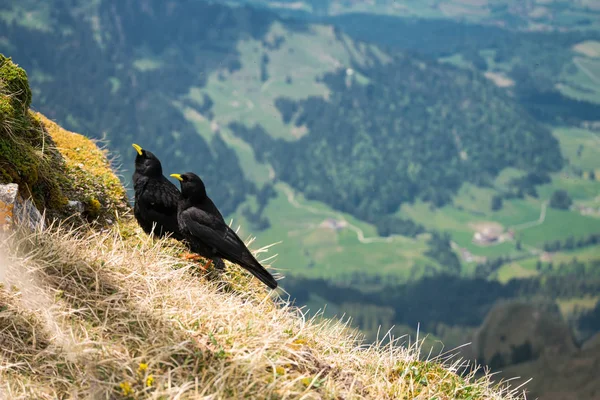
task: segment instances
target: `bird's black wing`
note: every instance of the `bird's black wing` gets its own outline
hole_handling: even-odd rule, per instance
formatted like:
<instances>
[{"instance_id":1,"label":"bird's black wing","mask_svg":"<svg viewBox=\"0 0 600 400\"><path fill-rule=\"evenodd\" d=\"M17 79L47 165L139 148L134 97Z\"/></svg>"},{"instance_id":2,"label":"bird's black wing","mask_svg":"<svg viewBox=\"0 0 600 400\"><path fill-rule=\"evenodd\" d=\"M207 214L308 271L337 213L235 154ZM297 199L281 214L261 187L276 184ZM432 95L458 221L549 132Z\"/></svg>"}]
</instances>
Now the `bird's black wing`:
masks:
<instances>
[{"instance_id":1,"label":"bird's black wing","mask_svg":"<svg viewBox=\"0 0 600 400\"><path fill-rule=\"evenodd\" d=\"M212 200L208 197L206 197L199 206L202 210L210 214L218 217L221 221L225 222L223 217L222 215Z\"/></svg>"},{"instance_id":2,"label":"bird's black wing","mask_svg":"<svg viewBox=\"0 0 600 400\"><path fill-rule=\"evenodd\" d=\"M177 206L180 194L179 190L170 182L164 179L164 181L150 182L146 185L143 195L138 198L136 203L139 203L139 207L143 210L144 218L149 221L154 221L162 225L167 231L171 232L176 239L181 239L177 222Z\"/></svg>"},{"instance_id":3,"label":"bird's black wing","mask_svg":"<svg viewBox=\"0 0 600 400\"><path fill-rule=\"evenodd\" d=\"M277 283L273 277L252 255L238 235L217 216L212 215L197 208L193 207L182 212L180 216L180 220L185 228L193 237L214 250L216 256L226 259L240 265L246 269L268 286L273 289L277 288Z\"/></svg>"}]
</instances>

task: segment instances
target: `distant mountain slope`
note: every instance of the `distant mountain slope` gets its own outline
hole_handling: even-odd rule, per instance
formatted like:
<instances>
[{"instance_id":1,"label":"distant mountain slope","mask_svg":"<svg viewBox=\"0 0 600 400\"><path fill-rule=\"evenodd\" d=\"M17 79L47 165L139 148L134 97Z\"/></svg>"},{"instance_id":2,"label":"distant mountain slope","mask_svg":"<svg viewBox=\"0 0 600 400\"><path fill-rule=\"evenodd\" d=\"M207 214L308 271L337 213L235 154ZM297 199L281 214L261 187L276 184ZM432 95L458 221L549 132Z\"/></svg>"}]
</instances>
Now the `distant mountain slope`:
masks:
<instances>
[{"instance_id":1,"label":"distant mountain slope","mask_svg":"<svg viewBox=\"0 0 600 400\"><path fill-rule=\"evenodd\" d=\"M374 223L382 215L394 213L402 203L421 199L440 206L448 202L464 181L490 186L497 174L506 167L514 167L534 172L558 171L563 165L557 140L545 129L520 109L518 105L481 75L399 54L389 62L354 71L343 69L325 75L322 80L330 91L327 99L315 96L301 102L279 97L275 104L287 122L297 127L306 127L308 133L294 142L272 139L259 127L251 129L235 123L231 126L245 140L253 144L258 155L272 163L279 178L289 183L310 198L319 200Z\"/></svg>"},{"instance_id":2,"label":"distant mountain slope","mask_svg":"<svg viewBox=\"0 0 600 400\"><path fill-rule=\"evenodd\" d=\"M233 0L239 2L267 6L284 13L321 15L336 15L362 12L375 14L427 18L442 18L483 23L521 30L578 29L600 29L600 4L591 0L513 0L407 0L403 1L391 0L366 1L346 0Z\"/></svg>"},{"instance_id":3,"label":"distant mountain slope","mask_svg":"<svg viewBox=\"0 0 600 400\"><path fill-rule=\"evenodd\" d=\"M382 46L388 46L404 51L411 51L468 69L479 70L501 87L516 94L518 100L540 120L552 123L578 123L584 121L597 120L600 113L600 81L595 77L596 63L594 49L600 39L600 31L582 31L520 32L489 26L445 19L420 19L362 13L354 13L319 19L337 26L355 39L367 41Z\"/></svg>"},{"instance_id":4,"label":"distant mountain slope","mask_svg":"<svg viewBox=\"0 0 600 400\"><path fill-rule=\"evenodd\" d=\"M264 178L265 161L273 166L275 175L314 198L367 220L396 211L401 203L419 198L445 204L464 180L486 185L503 167L512 166L542 172L559 170L562 162L557 143L550 133L518 110L516 104L479 75L404 55L386 54L374 46L357 43L338 30L328 27L283 20L264 10L188 1L176 3L104 0L86 8L80 1L68 8L60 1L40 14L36 24L28 26L17 16L28 15L27 3L14 3L4 11L0 29L4 33L0 48L30 70L38 108L74 129L84 129L106 139L124 160L130 160L130 142L139 141L147 148L156 149L171 170L198 170L206 179L225 213L231 213ZM256 125L267 134L242 135L245 145L226 128L232 123L235 131ZM54 78L62 73L72 78L66 84ZM250 143L259 160L247 148Z\"/></svg>"}]
</instances>

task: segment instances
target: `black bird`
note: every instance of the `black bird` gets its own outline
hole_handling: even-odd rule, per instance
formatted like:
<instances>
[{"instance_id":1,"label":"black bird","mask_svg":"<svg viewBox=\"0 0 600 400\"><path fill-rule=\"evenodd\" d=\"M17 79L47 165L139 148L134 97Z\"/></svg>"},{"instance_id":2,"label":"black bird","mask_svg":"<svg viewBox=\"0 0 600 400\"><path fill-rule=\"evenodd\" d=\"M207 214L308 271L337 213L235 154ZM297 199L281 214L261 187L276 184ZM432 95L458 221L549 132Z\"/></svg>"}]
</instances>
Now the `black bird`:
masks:
<instances>
[{"instance_id":1,"label":"black bird","mask_svg":"<svg viewBox=\"0 0 600 400\"><path fill-rule=\"evenodd\" d=\"M179 230L177 219L177 209L180 193L176 186L163 176L160 160L151 152L143 149L138 144L132 144L137 152L135 162L135 171L133 175L133 180L135 193L134 216L144 231L149 234L153 232L160 237L170 234L173 238L183 241L184 237Z\"/></svg>"},{"instance_id":2,"label":"black bird","mask_svg":"<svg viewBox=\"0 0 600 400\"><path fill-rule=\"evenodd\" d=\"M221 214L213 202L207 195L204 183L196 174L190 172L183 174L172 174L171 176L180 181L181 187L181 195L178 206L178 220L180 231L185 237L194 252L213 260L216 265L222 262L221 258L228 260L242 266L270 288L274 290L278 286L277 282L269 272L258 262L239 237L225 222Z\"/></svg>"}]
</instances>

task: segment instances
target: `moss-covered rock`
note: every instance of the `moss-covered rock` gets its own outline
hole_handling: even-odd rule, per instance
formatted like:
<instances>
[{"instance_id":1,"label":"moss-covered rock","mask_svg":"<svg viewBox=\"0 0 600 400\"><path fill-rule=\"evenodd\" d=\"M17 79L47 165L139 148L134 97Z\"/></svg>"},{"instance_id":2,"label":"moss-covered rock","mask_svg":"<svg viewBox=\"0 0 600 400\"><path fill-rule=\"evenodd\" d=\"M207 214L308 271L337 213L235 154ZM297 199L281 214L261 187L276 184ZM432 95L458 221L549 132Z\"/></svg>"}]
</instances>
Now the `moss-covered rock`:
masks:
<instances>
[{"instance_id":1,"label":"moss-covered rock","mask_svg":"<svg viewBox=\"0 0 600 400\"><path fill-rule=\"evenodd\" d=\"M74 211L68 207L68 200L79 201L84 205L84 216L89 220L105 222L125 213L128 208L125 190L111 168L105 152L99 148L93 141L79 134L67 131L45 117L28 109L31 102L31 94L25 71L0 54L0 183L17 183L22 198L31 197L39 211L45 210L48 217L66 218Z\"/></svg>"},{"instance_id":2,"label":"moss-covered rock","mask_svg":"<svg viewBox=\"0 0 600 400\"><path fill-rule=\"evenodd\" d=\"M80 201L84 204L86 216L93 219L100 217L105 218L124 214L128 207L126 192L119 179L114 173L108 160L106 151L101 149L90 139L80 134L67 131L38 112L36 116L50 136L64 160L64 169L65 177L63 185L63 190L70 200Z\"/></svg>"},{"instance_id":3,"label":"moss-covered rock","mask_svg":"<svg viewBox=\"0 0 600 400\"><path fill-rule=\"evenodd\" d=\"M11 61L11 58L8 58L1 54L0 55L0 80L6 91L11 94L11 99L16 108L20 108L25 111L29 108L32 98L32 93L29 86L26 72Z\"/></svg>"},{"instance_id":4,"label":"moss-covered rock","mask_svg":"<svg viewBox=\"0 0 600 400\"><path fill-rule=\"evenodd\" d=\"M11 59L0 54L0 129L4 135L27 129L29 122L27 115L27 111L31 101L31 91L28 82L27 75L24 70L12 62Z\"/></svg>"}]
</instances>

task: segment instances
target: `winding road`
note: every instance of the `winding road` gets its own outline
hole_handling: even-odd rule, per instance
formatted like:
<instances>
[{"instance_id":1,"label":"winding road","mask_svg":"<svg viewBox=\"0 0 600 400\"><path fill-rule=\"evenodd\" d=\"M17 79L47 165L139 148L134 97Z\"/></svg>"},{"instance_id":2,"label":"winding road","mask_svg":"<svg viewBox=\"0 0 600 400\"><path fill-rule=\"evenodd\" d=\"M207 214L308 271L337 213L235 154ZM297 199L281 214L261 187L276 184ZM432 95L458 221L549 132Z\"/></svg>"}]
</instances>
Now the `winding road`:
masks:
<instances>
[{"instance_id":1,"label":"winding road","mask_svg":"<svg viewBox=\"0 0 600 400\"><path fill-rule=\"evenodd\" d=\"M363 244L380 243L391 243L395 240L403 237L398 235L394 235L387 237L381 237L377 236L373 237L365 237L363 230L357 226L352 224L345 219L343 215L335 212L321 210L307 205L300 204L296 198L293 190L286 186L282 186L288 201L293 207L306 210L313 214L333 217L338 221L342 222L345 227L351 229L356 233L358 241ZM543 224L546 217L547 205L547 201L542 203L539 218L536 220L513 226L508 228L517 231L524 230Z\"/></svg>"},{"instance_id":2,"label":"winding road","mask_svg":"<svg viewBox=\"0 0 600 400\"><path fill-rule=\"evenodd\" d=\"M545 221L547 206L548 201L546 201L542 203L539 217L537 220L517 225L508 228L516 231L518 230L522 230L526 229L540 225Z\"/></svg>"},{"instance_id":3,"label":"winding road","mask_svg":"<svg viewBox=\"0 0 600 400\"><path fill-rule=\"evenodd\" d=\"M365 237L364 233L362 229L348 222L341 214L334 212L320 210L310 206L300 204L296 199L294 191L287 186L283 186L283 190L285 191L288 201L293 207L307 210L308 211L313 214L334 217L343 223L345 227L349 228L355 232L360 243L364 244L379 243L390 243L401 236L395 235L387 237Z\"/></svg>"}]
</instances>

